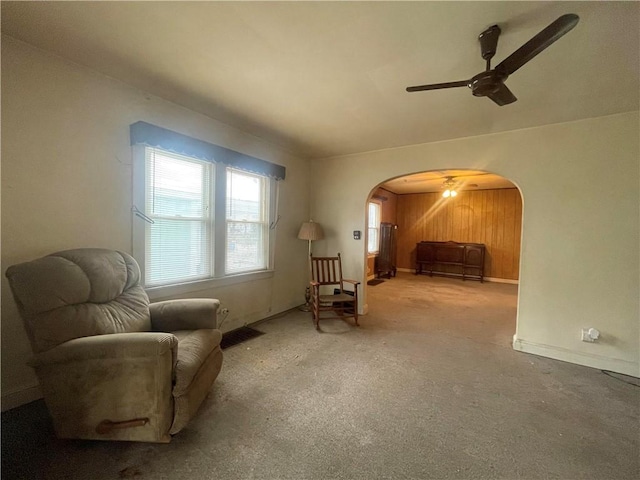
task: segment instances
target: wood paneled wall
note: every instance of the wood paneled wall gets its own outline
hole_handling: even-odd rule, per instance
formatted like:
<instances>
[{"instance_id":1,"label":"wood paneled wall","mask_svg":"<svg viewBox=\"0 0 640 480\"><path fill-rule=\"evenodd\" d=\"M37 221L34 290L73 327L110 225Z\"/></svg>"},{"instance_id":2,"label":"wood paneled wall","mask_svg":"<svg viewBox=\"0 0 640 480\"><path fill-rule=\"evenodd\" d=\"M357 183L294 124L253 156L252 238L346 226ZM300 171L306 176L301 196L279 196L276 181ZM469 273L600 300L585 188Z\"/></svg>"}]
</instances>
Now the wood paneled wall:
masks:
<instances>
[{"instance_id":1,"label":"wood paneled wall","mask_svg":"<svg viewBox=\"0 0 640 480\"><path fill-rule=\"evenodd\" d=\"M522 200L519 191L514 188L510 189L467 191L459 192L458 196L452 199L444 199L440 193L407 194L397 196L397 209L398 239L397 262L399 268L415 269L415 246L418 241L449 241L482 243L486 244L485 276L506 279L518 280L519 276L519 268L522 216Z\"/></svg>"},{"instance_id":2,"label":"wood paneled wall","mask_svg":"<svg viewBox=\"0 0 640 480\"><path fill-rule=\"evenodd\" d=\"M381 222L386 222L394 224L397 222L397 199L398 195L389 191L379 188L374 194L373 201L377 201L381 203Z\"/></svg>"}]
</instances>

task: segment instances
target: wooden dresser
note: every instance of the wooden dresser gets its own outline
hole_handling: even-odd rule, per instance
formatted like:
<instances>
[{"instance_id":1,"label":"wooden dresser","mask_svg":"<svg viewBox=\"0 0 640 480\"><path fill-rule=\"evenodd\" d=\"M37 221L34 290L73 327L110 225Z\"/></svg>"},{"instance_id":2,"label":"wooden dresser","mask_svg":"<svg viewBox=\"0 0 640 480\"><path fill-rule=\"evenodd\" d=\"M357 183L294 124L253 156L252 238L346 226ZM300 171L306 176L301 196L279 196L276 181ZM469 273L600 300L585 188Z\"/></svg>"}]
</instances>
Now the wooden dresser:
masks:
<instances>
[{"instance_id":1,"label":"wooden dresser","mask_svg":"<svg viewBox=\"0 0 640 480\"><path fill-rule=\"evenodd\" d=\"M441 242L423 241L416 244L416 274L428 273L431 277L433 274L460 277L464 280L468 278L483 281L484 271L485 245L476 243Z\"/></svg>"}]
</instances>

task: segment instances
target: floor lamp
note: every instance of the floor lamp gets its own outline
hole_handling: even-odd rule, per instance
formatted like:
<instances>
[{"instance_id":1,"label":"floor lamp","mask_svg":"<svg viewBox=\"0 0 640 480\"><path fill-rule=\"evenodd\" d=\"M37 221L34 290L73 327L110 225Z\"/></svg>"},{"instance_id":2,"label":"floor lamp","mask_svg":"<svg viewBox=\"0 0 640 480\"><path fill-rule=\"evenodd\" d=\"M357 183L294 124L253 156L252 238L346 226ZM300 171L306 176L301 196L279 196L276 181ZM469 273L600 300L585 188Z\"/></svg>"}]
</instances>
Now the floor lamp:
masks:
<instances>
[{"instance_id":1,"label":"floor lamp","mask_svg":"<svg viewBox=\"0 0 640 480\"><path fill-rule=\"evenodd\" d=\"M321 225L310 220L309 222L304 222L301 227L298 234L298 238L304 240L308 240L308 253L310 259L312 251L311 248L312 241L323 239L324 235ZM307 285L305 292L305 305L299 309L303 311L310 311L310 289ZM309 272L309 273L311 277L311 272Z\"/></svg>"}]
</instances>

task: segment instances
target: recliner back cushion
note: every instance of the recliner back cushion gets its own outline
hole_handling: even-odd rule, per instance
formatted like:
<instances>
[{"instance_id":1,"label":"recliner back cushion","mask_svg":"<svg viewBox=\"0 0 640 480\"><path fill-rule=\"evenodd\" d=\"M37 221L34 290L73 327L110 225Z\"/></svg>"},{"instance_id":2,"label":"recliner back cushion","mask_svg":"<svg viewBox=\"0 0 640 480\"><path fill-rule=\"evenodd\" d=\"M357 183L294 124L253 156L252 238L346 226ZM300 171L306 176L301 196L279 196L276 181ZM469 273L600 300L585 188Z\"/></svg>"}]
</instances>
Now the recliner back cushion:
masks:
<instances>
[{"instance_id":1,"label":"recliner back cushion","mask_svg":"<svg viewBox=\"0 0 640 480\"><path fill-rule=\"evenodd\" d=\"M34 352L45 351L73 338L104 334L143 331L150 331L149 300L140 283L140 270L135 260L127 253L103 249L76 249L55 253L36 260L8 267L6 274L26 327Z\"/></svg>"}]
</instances>

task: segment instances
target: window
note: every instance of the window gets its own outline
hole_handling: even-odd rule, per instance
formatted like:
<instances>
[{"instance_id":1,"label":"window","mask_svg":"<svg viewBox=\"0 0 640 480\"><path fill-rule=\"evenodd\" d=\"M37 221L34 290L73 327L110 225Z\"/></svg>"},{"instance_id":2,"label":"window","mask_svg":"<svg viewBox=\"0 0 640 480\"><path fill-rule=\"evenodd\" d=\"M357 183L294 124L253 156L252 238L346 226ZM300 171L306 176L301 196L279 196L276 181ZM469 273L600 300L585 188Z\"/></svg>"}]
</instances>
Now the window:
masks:
<instances>
[{"instance_id":1,"label":"window","mask_svg":"<svg viewBox=\"0 0 640 480\"><path fill-rule=\"evenodd\" d=\"M226 273L230 274L267 268L268 244L264 241L268 238L267 183L265 177L227 168L226 183Z\"/></svg>"},{"instance_id":2,"label":"window","mask_svg":"<svg viewBox=\"0 0 640 480\"><path fill-rule=\"evenodd\" d=\"M271 266L271 231L269 227L275 180L267 176L249 172L223 164L200 159L147 146L139 146L134 152L134 199L136 216L134 223L134 255L141 265L145 287L152 288L220 278L235 275L267 271Z\"/></svg>"},{"instance_id":3,"label":"window","mask_svg":"<svg viewBox=\"0 0 640 480\"><path fill-rule=\"evenodd\" d=\"M381 204L374 202L369 202L368 207L368 246L367 244L368 253L373 254L378 252L379 246L379 229L381 218Z\"/></svg>"},{"instance_id":4,"label":"window","mask_svg":"<svg viewBox=\"0 0 640 480\"><path fill-rule=\"evenodd\" d=\"M196 280L212 276L212 220L210 204L212 177L212 164L152 148L145 148L145 214L150 220L145 232L145 286L155 286Z\"/></svg>"}]
</instances>

